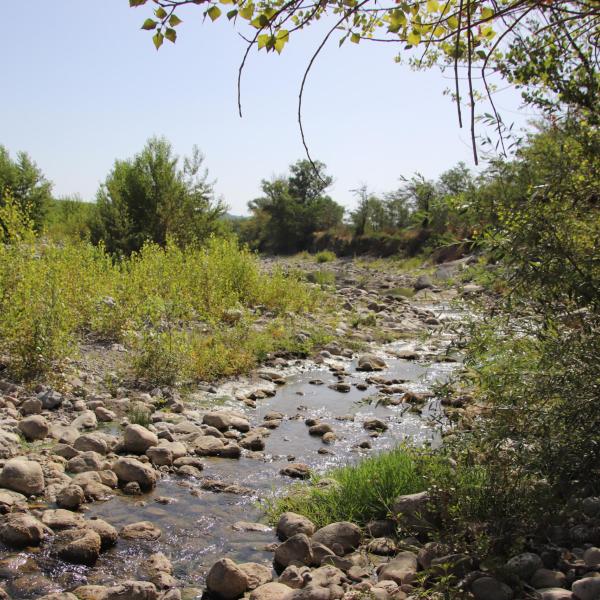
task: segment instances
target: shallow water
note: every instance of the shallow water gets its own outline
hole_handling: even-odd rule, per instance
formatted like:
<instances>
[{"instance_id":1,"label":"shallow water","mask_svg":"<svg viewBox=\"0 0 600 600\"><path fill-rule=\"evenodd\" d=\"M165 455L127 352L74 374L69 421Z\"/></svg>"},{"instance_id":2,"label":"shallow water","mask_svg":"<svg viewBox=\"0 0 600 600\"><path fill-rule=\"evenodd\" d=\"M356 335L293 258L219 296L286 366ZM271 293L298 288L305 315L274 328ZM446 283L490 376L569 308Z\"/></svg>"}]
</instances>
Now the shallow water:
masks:
<instances>
[{"instance_id":1,"label":"shallow water","mask_svg":"<svg viewBox=\"0 0 600 600\"><path fill-rule=\"evenodd\" d=\"M90 505L87 517L98 516L117 527L144 520L150 520L163 531L158 542L147 543L119 541L115 548L102 555L94 568L79 567L50 560L43 551L35 558L43 572L64 589L87 583L110 583L122 578L144 578L143 558L153 552L162 551L173 561L176 578L185 586L201 587L207 570L216 559L226 555L238 561L272 562L272 553L265 548L276 539L273 531L236 531L232 526L239 521L258 522L264 517L259 500L279 492L294 481L279 474L279 470L291 460L306 463L319 472L335 466L348 464L372 453L393 447L405 439L413 443L438 445L440 441L439 424L442 416L438 401L429 401L419 414L408 411L408 405L386 406L366 401L378 392L373 385L363 392L353 387L350 393L340 393L327 387L337 380L327 368L301 363L300 371L289 376L287 385L278 388L275 396L257 402L257 409L242 407L240 402L232 400L224 404L245 412L253 426L259 425L268 411L278 411L287 415L280 427L270 432L263 456L234 459L204 458L203 477L234 483L252 489L252 495L220 494L201 490L199 481L169 475L160 480L154 491L141 497L116 496L110 500ZM429 365L387 357L388 369L378 374L387 378L407 381L406 387L418 391L426 390L435 382L444 380L456 365L452 363L433 363ZM318 418L332 425L339 439L330 446L323 444L319 437L310 436L304 418ZM389 429L374 440L363 427L363 420L371 415L385 420ZM345 379L351 383L361 383L369 374L355 372L355 361L341 361L350 375ZM18 571L23 571L33 556L22 553L12 559L22 562ZM33 598L31 589L13 590L13 598ZM373 450L360 450L355 446L364 439L372 439ZM160 504L154 499L167 496L175 501L170 504ZM332 454L318 454L320 447L330 449ZM309 384L314 379L323 380L323 385Z\"/></svg>"}]
</instances>

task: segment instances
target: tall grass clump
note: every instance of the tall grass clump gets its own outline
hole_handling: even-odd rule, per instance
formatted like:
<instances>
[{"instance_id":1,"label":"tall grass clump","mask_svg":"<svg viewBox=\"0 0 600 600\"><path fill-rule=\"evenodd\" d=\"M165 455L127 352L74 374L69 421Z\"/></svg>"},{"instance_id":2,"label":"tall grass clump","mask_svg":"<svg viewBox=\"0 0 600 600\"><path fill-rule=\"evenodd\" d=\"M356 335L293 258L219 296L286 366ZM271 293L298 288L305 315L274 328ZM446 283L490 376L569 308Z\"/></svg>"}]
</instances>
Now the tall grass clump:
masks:
<instances>
[{"instance_id":1,"label":"tall grass clump","mask_svg":"<svg viewBox=\"0 0 600 600\"><path fill-rule=\"evenodd\" d=\"M284 512L289 511L305 515L319 527L338 521L348 521L364 525L371 520L393 516L393 505L398 496L421 492L439 484L457 479L451 464L443 454L404 446L400 446L392 450L366 459L355 465L344 466L326 474L327 479L334 480L322 486L323 477L316 477L311 486L299 486L290 494L275 500L268 506L269 517L274 521ZM477 485L474 478L469 485ZM466 487L467 477L463 479Z\"/></svg>"},{"instance_id":2,"label":"tall grass clump","mask_svg":"<svg viewBox=\"0 0 600 600\"><path fill-rule=\"evenodd\" d=\"M325 263L335 261L337 257L335 253L329 250L324 250L315 254L315 259L317 263Z\"/></svg>"}]
</instances>

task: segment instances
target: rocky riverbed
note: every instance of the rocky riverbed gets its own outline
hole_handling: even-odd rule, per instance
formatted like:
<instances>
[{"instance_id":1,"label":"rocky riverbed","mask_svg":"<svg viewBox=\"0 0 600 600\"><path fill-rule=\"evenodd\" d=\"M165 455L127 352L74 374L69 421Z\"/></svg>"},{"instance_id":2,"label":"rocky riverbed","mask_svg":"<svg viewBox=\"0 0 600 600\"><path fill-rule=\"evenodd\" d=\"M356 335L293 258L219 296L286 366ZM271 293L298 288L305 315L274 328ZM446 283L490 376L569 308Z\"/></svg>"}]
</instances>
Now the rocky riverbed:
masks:
<instances>
[{"instance_id":1,"label":"rocky riverbed","mask_svg":"<svg viewBox=\"0 0 600 600\"><path fill-rule=\"evenodd\" d=\"M285 267L331 273L340 310L324 325L333 340L306 360L283 355L271 356L257 372L217 384L207 383L184 391L167 387L143 391L131 385L110 386L106 370L118 360L119 348L92 347L72 369L68 386L60 390L42 385L33 388L0 382L0 598L111 599L199 598L204 594L231 600L249 593L251 600L350 600L367 595L382 600L412 598L418 571L448 563L459 575L473 578L470 587L477 600L511 600L514 589L480 572L469 557L453 556L443 547L395 537L393 522L377 522L367 532L350 523L337 523L316 531L314 525L299 515L286 514L275 528L265 523L262 500L285 490L291 483L407 441L418 444L440 444L442 428L448 423L444 408L432 392L461 362L451 344L459 333L448 323L460 323L460 312L449 303L479 291L476 285L450 285L447 280L463 270L466 260L418 277L348 261L319 265L295 262ZM597 573L600 555L590 534L581 533L581 556L571 547L572 561L533 554L515 558L513 568L529 588L553 588L539 596L547 600L600 598L595 575L576 581L588 572ZM420 512L427 497L420 495L397 500L402 514ZM468 413L469 409L459 397L450 410ZM599 504L590 499L587 514L595 519Z\"/></svg>"}]
</instances>

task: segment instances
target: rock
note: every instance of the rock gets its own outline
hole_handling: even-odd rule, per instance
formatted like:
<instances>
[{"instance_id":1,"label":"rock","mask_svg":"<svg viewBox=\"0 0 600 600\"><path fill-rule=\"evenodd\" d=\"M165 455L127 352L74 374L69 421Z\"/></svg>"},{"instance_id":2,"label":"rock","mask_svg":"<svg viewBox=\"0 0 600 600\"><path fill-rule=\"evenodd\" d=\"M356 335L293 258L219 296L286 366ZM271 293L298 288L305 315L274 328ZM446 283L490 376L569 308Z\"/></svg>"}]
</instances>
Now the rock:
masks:
<instances>
[{"instance_id":1,"label":"rock","mask_svg":"<svg viewBox=\"0 0 600 600\"><path fill-rule=\"evenodd\" d=\"M71 423L71 427L78 430L87 429L92 429L96 428L97 424L97 420L94 412L90 410L85 410Z\"/></svg>"},{"instance_id":2,"label":"rock","mask_svg":"<svg viewBox=\"0 0 600 600\"><path fill-rule=\"evenodd\" d=\"M104 586L94 585L85 585L74 588L74 592L79 600L106 600L106 596L109 588Z\"/></svg>"},{"instance_id":3,"label":"rock","mask_svg":"<svg viewBox=\"0 0 600 600\"><path fill-rule=\"evenodd\" d=\"M600 497L588 497L582 500L582 509L585 514L590 517L594 517L600 514Z\"/></svg>"},{"instance_id":4,"label":"rock","mask_svg":"<svg viewBox=\"0 0 600 600\"><path fill-rule=\"evenodd\" d=\"M322 437L322 442L326 444L330 444L336 441L337 437L335 433L333 432L326 432Z\"/></svg>"},{"instance_id":5,"label":"rock","mask_svg":"<svg viewBox=\"0 0 600 600\"><path fill-rule=\"evenodd\" d=\"M600 597L600 577L587 577L574 582L571 587L573 593L578 600L598 600Z\"/></svg>"},{"instance_id":6,"label":"rock","mask_svg":"<svg viewBox=\"0 0 600 600\"><path fill-rule=\"evenodd\" d=\"M355 549L360 545L361 537L361 531L359 527L352 523L343 521L328 525L316 531L312 538L312 542L320 543L334 550L334 546L337 545L341 547L343 555Z\"/></svg>"},{"instance_id":7,"label":"rock","mask_svg":"<svg viewBox=\"0 0 600 600\"><path fill-rule=\"evenodd\" d=\"M315 533L315 525L307 518L301 515L291 512L284 512L280 518L277 527L277 534L280 540L284 541L296 534L301 533L305 534L310 537Z\"/></svg>"},{"instance_id":8,"label":"rock","mask_svg":"<svg viewBox=\"0 0 600 600\"><path fill-rule=\"evenodd\" d=\"M532 587L537 588L564 588L566 579L565 575L560 571L555 571L543 568L541 568L536 570L532 577L530 582Z\"/></svg>"},{"instance_id":9,"label":"rock","mask_svg":"<svg viewBox=\"0 0 600 600\"><path fill-rule=\"evenodd\" d=\"M31 398L24 401L21 405L19 409L22 415L25 416L40 414L42 411L42 401L38 398Z\"/></svg>"},{"instance_id":10,"label":"rock","mask_svg":"<svg viewBox=\"0 0 600 600\"><path fill-rule=\"evenodd\" d=\"M158 594L155 586L151 582L137 581L126 581L118 585L107 589L106 596L101 600L158 600Z\"/></svg>"},{"instance_id":11,"label":"rock","mask_svg":"<svg viewBox=\"0 0 600 600\"><path fill-rule=\"evenodd\" d=\"M173 461L173 453L169 447L159 446L152 446L146 450L146 454L154 466L168 466L172 465Z\"/></svg>"},{"instance_id":12,"label":"rock","mask_svg":"<svg viewBox=\"0 0 600 600\"><path fill-rule=\"evenodd\" d=\"M251 600L286 600L287 598L292 592L291 588L281 583L275 582L271 582L260 586L251 592L249 598Z\"/></svg>"},{"instance_id":13,"label":"rock","mask_svg":"<svg viewBox=\"0 0 600 600\"><path fill-rule=\"evenodd\" d=\"M209 426L214 427L220 431L225 431L231 427L241 432L248 432L250 428L249 422L244 418L233 413L222 411L207 412L203 417L203 423Z\"/></svg>"},{"instance_id":14,"label":"rock","mask_svg":"<svg viewBox=\"0 0 600 600\"><path fill-rule=\"evenodd\" d=\"M130 482L137 482L143 490L149 490L155 487L157 478L154 470L149 465L145 464L134 458L120 458L113 466L113 470L116 474L120 483L123 485Z\"/></svg>"},{"instance_id":15,"label":"rock","mask_svg":"<svg viewBox=\"0 0 600 600\"><path fill-rule=\"evenodd\" d=\"M302 588L305 582L304 576L311 571L307 566L288 565L284 570L279 577L278 581L290 588L297 589Z\"/></svg>"},{"instance_id":16,"label":"rock","mask_svg":"<svg viewBox=\"0 0 600 600\"><path fill-rule=\"evenodd\" d=\"M539 555L527 552L511 558L506 564L507 570L528 582L529 580L537 570L543 567L542 561Z\"/></svg>"},{"instance_id":17,"label":"rock","mask_svg":"<svg viewBox=\"0 0 600 600\"><path fill-rule=\"evenodd\" d=\"M49 593L37 599L39 600L78 600L77 596L69 592L57 592L55 593Z\"/></svg>"},{"instance_id":18,"label":"rock","mask_svg":"<svg viewBox=\"0 0 600 600\"><path fill-rule=\"evenodd\" d=\"M91 566L96 562L99 556L101 548L101 539L97 532L84 528L79 529L71 529L63 532L57 536L53 546L53 550L61 559L71 563Z\"/></svg>"},{"instance_id":19,"label":"rock","mask_svg":"<svg viewBox=\"0 0 600 600\"><path fill-rule=\"evenodd\" d=\"M475 580L472 585L471 590L475 599L476 600L512 600L513 596L513 591L509 586L491 577L483 577Z\"/></svg>"},{"instance_id":20,"label":"rock","mask_svg":"<svg viewBox=\"0 0 600 600\"><path fill-rule=\"evenodd\" d=\"M78 485L68 485L59 491L56 497L56 502L59 507L72 510L77 510L85 501L85 495L83 489Z\"/></svg>"},{"instance_id":21,"label":"rock","mask_svg":"<svg viewBox=\"0 0 600 600\"><path fill-rule=\"evenodd\" d=\"M123 451L127 453L140 454L144 454L151 446L158 446L158 439L157 435L141 425L136 424L132 424L127 426L124 432L123 447Z\"/></svg>"},{"instance_id":22,"label":"rock","mask_svg":"<svg viewBox=\"0 0 600 600\"><path fill-rule=\"evenodd\" d=\"M193 443L193 451L199 456L217 456L225 445L222 439L207 435L196 437Z\"/></svg>"},{"instance_id":23,"label":"rock","mask_svg":"<svg viewBox=\"0 0 600 600\"><path fill-rule=\"evenodd\" d=\"M395 554L397 548L395 543L393 539L385 537L382 537L373 539L368 543L367 548L367 552L377 555L384 556L391 555Z\"/></svg>"},{"instance_id":24,"label":"rock","mask_svg":"<svg viewBox=\"0 0 600 600\"><path fill-rule=\"evenodd\" d=\"M103 551L115 545L118 538L117 529L105 521L101 519L94 518L86 521L84 526L88 529L96 532L100 536L101 542L101 550Z\"/></svg>"},{"instance_id":25,"label":"rock","mask_svg":"<svg viewBox=\"0 0 600 600\"><path fill-rule=\"evenodd\" d=\"M148 559L146 565L147 569L151 572L161 572L165 573L172 574L173 570L172 563L162 552L158 552L151 555Z\"/></svg>"},{"instance_id":26,"label":"rock","mask_svg":"<svg viewBox=\"0 0 600 600\"><path fill-rule=\"evenodd\" d=\"M49 432L49 424L43 416L36 414L25 418L19 422L18 427L26 439L30 441L40 440L46 438Z\"/></svg>"},{"instance_id":27,"label":"rock","mask_svg":"<svg viewBox=\"0 0 600 600\"><path fill-rule=\"evenodd\" d=\"M247 434L240 442L240 446L247 450L256 451L260 451L264 450L265 446L265 442L263 436L259 433L255 433Z\"/></svg>"},{"instance_id":28,"label":"rock","mask_svg":"<svg viewBox=\"0 0 600 600\"><path fill-rule=\"evenodd\" d=\"M567 590L563 588L545 588L541 589L537 589L536 592L538 595L539 600L572 600L574 597L572 592Z\"/></svg>"},{"instance_id":29,"label":"rock","mask_svg":"<svg viewBox=\"0 0 600 600\"><path fill-rule=\"evenodd\" d=\"M246 575L231 559L223 558L213 564L207 575L206 582L208 591L225 600L233 600L242 596L248 589L248 580Z\"/></svg>"},{"instance_id":30,"label":"rock","mask_svg":"<svg viewBox=\"0 0 600 600\"><path fill-rule=\"evenodd\" d=\"M386 362L381 358L374 354L370 353L359 356L358 360L357 371L379 371L384 370L387 366Z\"/></svg>"},{"instance_id":31,"label":"rock","mask_svg":"<svg viewBox=\"0 0 600 600\"><path fill-rule=\"evenodd\" d=\"M245 573L248 581L248 590L252 590L264 584L271 582L273 578L272 573L272 568L258 563L249 562L238 565L241 570Z\"/></svg>"},{"instance_id":32,"label":"rock","mask_svg":"<svg viewBox=\"0 0 600 600\"><path fill-rule=\"evenodd\" d=\"M12 512L16 509L25 508L27 503L27 498L23 494L5 489L0 489L0 515L6 514Z\"/></svg>"},{"instance_id":33,"label":"rock","mask_svg":"<svg viewBox=\"0 0 600 600\"><path fill-rule=\"evenodd\" d=\"M310 565L313 561L313 557L311 545L311 541L306 534L299 533L290 537L276 548L274 556L274 560L277 565L284 568L291 564L300 565Z\"/></svg>"},{"instance_id":34,"label":"rock","mask_svg":"<svg viewBox=\"0 0 600 600\"><path fill-rule=\"evenodd\" d=\"M99 471L104 469L106 465L105 460L101 454L93 451L85 451L70 459L67 463L66 469L67 471L75 474L82 473L89 471Z\"/></svg>"},{"instance_id":35,"label":"rock","mask_svg":"<svg viewBox=\"0 0 600 600\"><path fill-rule=\"evenodd\" d=\"M378 581L390 580L395 582L399 585L408 584L414 580L418 569L417 557L413 552L405 551L400 553L387 563L383 564L378 570Z\"/></svg>"},{"instance_id":36,"label":"rock","mask_svg":"<svg viewBox=\"0 0 600 600\"><path fill-rule=\"evenodd\" d=\"M59 530L78 528L82 526L84 522L82 515L61 508L53 510L47 510L42 513L41 521L47 526L56 531Z\"/></svg>"},{"instance_id":37,"label":"rock","mask_svg":"<svg viewBox=\"0 0 600 600\"><path fill-rule=\"evenodd\" d=\"M85 434L78 437L74 442L73 447L81 452L92 451L101 455L105 455L108 451L108 446L106 441L97 435L93 434Z\"/></svg>"},{"instance_id":38,"label":"rock","mask_svg":"<svg viewBox=\"0 0 600 600\"><path fill-rule=\"evenodd\" d=\"M9 546L18 548L30 546L37 546L47 537L52 535L51 529L32 516L24 513L13 513L6 516L0 526L0 540Z\"/></svg>"},{"instance_id":39,"label":"rock","mask_svg":"<svg viewBox=\"0 0 600 600\"><path fill-rule=\"evenodd\" d=\"M386 423L380 419L376 418L368 418L363 421L363 426L366 430L375 431L385 431L389 428Z\"/></svg>"},{"instance_id":40,"label":"rock","mask_svg":"<svg viewBox=\"0 0 600 600\"><path fill-rule=\"evenodd\" d=\"M160 538L161 530L149 521L143 521L123 526L118 535L123 539L134 540L154 541Z\"/></svg>"},{"instance_id":41,"label":"rock","mask_svg":"<svg viewBox=\"0 0 600 600\"><path fill-rule=\"evenodd\" d=\"M43 408L47 410L52 410L59 407L63 402L63 397L60 393L53 390L48 390L39 394L38 394L37 398L41 401Z\"/></svg>"},{"instance_id":42,"label":"rock","mask_svg":"<svg viewBox=\"0 0 600 600\"><path fill-rule=\"evenodd\" d=\"M430 276L425 274L418 277L413 286L416 291L420 291L420 290L433 288L434 286Z\"/></svg>"},{"instance_id":43,"label":"rock","mask_svg":"<svg viewBox=\"0 0 600 600\"><path fill-rule=\"evenodd\" d=\"M325 423L319 423L314 425L309 428L309 435L322 436L328 433L333 432L333 428L329 424Z\"/></svg>"},{"instance_id":44,"label":"rock","mask_svg":"<svg viewBox=\"0 0 600 600\"><path fill-rule=\"evenodd\" d=\"M110 422L116 419L116 414L112 411L102 406L99 406L94 409L94 413L98 421L102 423Z\"/></svg>"},{"instance_id":45,"label":"rock","mask_svg":"<svg viewBox=\"0 0 600 600\"><path fill-rule=\"evenodd\" d=\"M20 452L20 439L18 435L4 430L0 429L0 459L7 459L12 457L16 455Z\"/></svg>"},{"instance_id":46,"label":"rock","mask_svg":"<svg viewBox=\"0 0 600 600\"><path fill-rule=\"evenodd\" d=\"M430 499L429 493L425 491L418 493L400 496L396 500L392 506L392 512L398 519L400 524L411 528L424 529L431 529L432 527L429 522L432 517L429 507Z\"/></svg>"},{"instance_id":47,"label":"rock","mask_svg":"<svg viewBox=\"0 0 600 600\"><path fill-rule=\"evenodd\" d=\"M310 470L309 466L303 463L291 463L285 467L280 470L280 474L294 478L303 479L308 479L310 476Z\"/></svg>"},{"instance_id":48,"label":"rock","mask_svg":"<svg viewBox=\"0 0 600 600\"><path fill-rule=\"evenodd\" d=\"M595 547L591 547L584 552L583 559L587 567L594 569L600 568L600 548ZM543 586L546 587L558 587L556 586Z\"/></svg>"},{"instance_id":49,"label":"rock","mask_svg":"<svg viewBox=\"0 0 600 600\"><path fill-rule=\"evenodd\" d=\"M44 490L45 486L43 473L39 463L24 459L16 458L7 461L4 466L0 475L0 486L26 495L40 495Z\"/></svg>"}]
</instances>

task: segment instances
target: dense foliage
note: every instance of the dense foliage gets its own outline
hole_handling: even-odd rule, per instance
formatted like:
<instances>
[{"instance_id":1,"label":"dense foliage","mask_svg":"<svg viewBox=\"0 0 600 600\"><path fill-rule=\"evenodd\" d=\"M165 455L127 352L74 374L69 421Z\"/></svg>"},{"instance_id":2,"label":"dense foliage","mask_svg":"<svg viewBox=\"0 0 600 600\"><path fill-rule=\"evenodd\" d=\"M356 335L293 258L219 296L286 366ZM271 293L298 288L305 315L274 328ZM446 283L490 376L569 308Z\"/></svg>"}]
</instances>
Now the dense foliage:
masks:
<instances>
[{"instance_id":1,"label":"dense foliage","mask_svg":"<svg viewBox=\"0 0 600 600\"><path fill-rule=\"evenodd\" d=\"M219 199L215 198L212 184L208 179L208 172L203 167L203 157L196 147L191 157L184 158L181 165L179 157L175 156L169 142L163 138L151 138L142 151L132 159L116 161L113 169L98 192L96 217L91 223L91 238L96 243L102 241L110 252L127 255L139 250L147 240L163 246L170 237L182 246L204 241L221 227L221 218L225 212L225 204Z\"/></svg>"},{"instance_id":2,"label":"dense foliage","mask_svg":"<svg viewBox=\"0 0 600 600\"><path fill-rule=\"evenodd\" d=\"M5 205L9 197L15 201L23 215L32 220L36 228L40 229L51 197L51 184L46 179L39 168L26 152L19 152L13 161L5 147L0 145L0 206ZM0 227L5 227L4 223L0 219Z\"/></svg>"}]
</instances>

